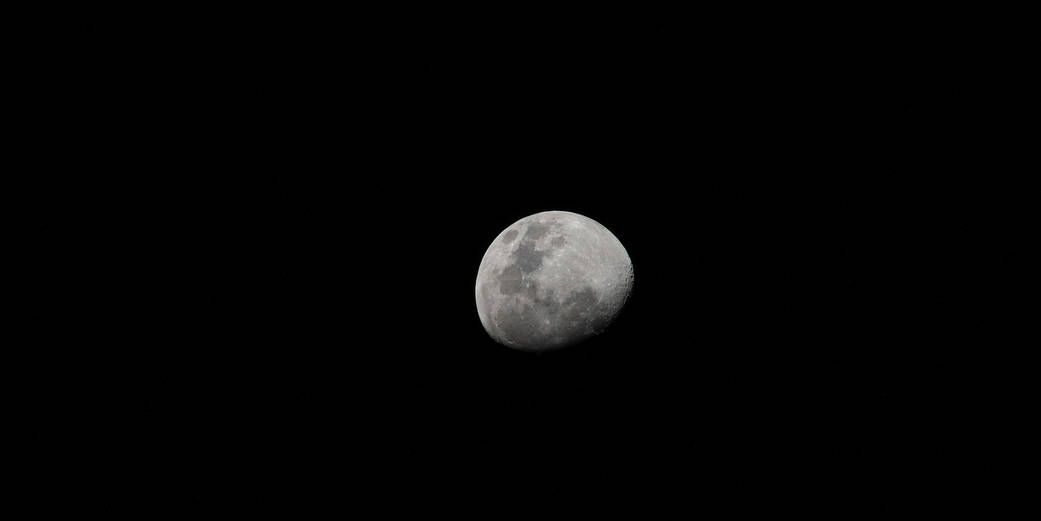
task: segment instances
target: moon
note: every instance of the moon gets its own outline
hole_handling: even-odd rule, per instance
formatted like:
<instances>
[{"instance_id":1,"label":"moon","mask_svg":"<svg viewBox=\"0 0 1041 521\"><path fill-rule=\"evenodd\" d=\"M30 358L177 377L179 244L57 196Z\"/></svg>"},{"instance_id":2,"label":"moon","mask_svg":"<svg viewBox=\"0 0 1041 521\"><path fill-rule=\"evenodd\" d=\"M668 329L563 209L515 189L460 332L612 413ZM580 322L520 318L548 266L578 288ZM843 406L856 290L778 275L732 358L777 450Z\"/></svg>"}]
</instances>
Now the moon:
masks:
<instances>
[{"instance_id":1,"label":"moon","mask_svg":"<svg viewBox=\"0 0 1041 521\"><path fill-rule=\"evenodd\" d=\"M475 292L478 314L483 327L493 339L508 347L528 351L545 351L572 345L604 331L616 317L629 297L633 282L633 268L628 253L621 243L607 228L590 218L566 211L546 211L522 218L502 231L487 249L479 267Z\"/></svg>"}]
</instances>

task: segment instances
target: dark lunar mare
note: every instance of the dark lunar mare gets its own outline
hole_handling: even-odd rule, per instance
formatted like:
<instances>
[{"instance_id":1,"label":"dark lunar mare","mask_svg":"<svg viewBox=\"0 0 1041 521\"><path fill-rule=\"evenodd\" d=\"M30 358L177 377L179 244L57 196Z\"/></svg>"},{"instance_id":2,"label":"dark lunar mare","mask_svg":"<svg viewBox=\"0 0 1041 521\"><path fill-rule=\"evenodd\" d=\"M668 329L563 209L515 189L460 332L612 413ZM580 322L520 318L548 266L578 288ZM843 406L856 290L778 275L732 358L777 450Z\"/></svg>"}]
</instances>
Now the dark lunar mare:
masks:
<instances>
[{"instance_id":1,"label":"dark lunar mare","mask_svg":"<svg viewBox=\"0 0 1041 521\"><path fill-rule=\"evenodd\" d=\"M498 277L500 294L509 295L519 293L523 288L523 274L520 268L515 263L505 267L502 273Z\"/></svg>"},{"instance_id":2,"label":"dark lunar mare","mask_svg":"<svg viewBox=\"0 0 1041 521\"><path fill-rule=\"evenodd\" d=\"M505 267L498 277L500 285L500 293L507 296L525 291L529 296L534 297L537 287L535 281L524 280L524 275L533 273L541 267L544 259L550 252L563 246L563 241L552 241L552 246L549 251L536 249L536 241L546 235L550 230L550 226L539 223L532 223L528 227L516 250L509 255L514 261ZM504 242L509 243L513 241L519 233L515 230L510 230L503 238Z\"/></svg>"},{"instance_id":3,"label":"dark lunar mare","mask_svg":"<svg viewBox=\"0 0 1041 521\"><path fill-rule=\"evenodd\" d=\"M528 227L523 238L515 251L511 255L515 260L515 264L525 273L533 273L542 266L543 260L547 253L546 251L536 249L536 241L546 235L549 231L550 227L546 225L538 223L532 223Z\"/></svg>"}]
</instances>

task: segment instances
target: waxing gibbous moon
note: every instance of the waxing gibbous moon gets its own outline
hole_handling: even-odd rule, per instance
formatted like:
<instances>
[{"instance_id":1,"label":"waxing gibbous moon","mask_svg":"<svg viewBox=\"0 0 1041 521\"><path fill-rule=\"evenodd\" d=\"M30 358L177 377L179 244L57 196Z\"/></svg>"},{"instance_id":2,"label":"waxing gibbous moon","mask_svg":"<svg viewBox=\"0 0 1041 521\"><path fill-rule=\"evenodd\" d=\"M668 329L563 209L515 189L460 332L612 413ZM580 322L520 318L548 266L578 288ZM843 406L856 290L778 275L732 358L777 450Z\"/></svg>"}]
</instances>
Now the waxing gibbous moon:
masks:
<instances>
[{"instance_id":1,"label":"waxing gibbous moon","mask_svg":"<svg viewBox=\"0 0 1041 521\"><path fill-rule=\"evenodd\" d=\"M618 239L603 225L585 216L565 211L547 211L523 218L506 228L489 246L480 264L475 291L478 314L485 329L492 338L508 347L530 351L542 351L568 346L602 332L618 315L629 296L633 281L633 269L628 253Z\"/></svg>"}]
</instances>

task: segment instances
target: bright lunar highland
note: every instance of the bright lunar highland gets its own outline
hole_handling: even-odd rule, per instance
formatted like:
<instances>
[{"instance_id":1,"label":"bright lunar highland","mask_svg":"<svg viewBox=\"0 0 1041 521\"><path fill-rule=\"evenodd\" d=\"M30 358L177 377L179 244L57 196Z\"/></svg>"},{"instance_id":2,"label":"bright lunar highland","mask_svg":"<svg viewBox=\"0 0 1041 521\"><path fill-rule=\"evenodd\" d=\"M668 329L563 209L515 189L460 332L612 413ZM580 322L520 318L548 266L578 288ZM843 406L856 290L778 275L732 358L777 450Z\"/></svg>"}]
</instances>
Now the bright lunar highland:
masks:
<instances>
[{"instance_id":1,"label":"bright lunar highland","mask_svg":"<svg viewBox=\"0 0 1041 521\"><path fill-rule=\"evenodd\" d=\"M506 228L490 245L480 264L475 290L478 313L484 328L493 339L509 347L529 351L542 351L570 345L602 332L616 318L629 296L633 282L633 269L628 253L617 238L604 226L586 216L564 211L547 211L523 218Z\"/></svg>"}]
</instances>

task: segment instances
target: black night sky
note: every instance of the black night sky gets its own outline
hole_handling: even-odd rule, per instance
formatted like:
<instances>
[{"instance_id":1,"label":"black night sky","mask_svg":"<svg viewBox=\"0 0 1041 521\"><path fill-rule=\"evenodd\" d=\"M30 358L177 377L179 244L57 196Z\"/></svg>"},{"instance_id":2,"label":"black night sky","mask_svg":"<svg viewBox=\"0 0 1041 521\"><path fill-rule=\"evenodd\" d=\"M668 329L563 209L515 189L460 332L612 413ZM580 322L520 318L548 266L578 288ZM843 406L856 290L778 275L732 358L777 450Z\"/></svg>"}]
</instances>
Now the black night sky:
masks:
<instances>
[{"instance_id":1,"label":"black night sky","mask_svg":"<svg viewBox=\"0 0 1041 521\"><path fill-rule=\"evenodd\" d=\"M1000 240L980 223L986 206L957 196L964 187L938 159L961 153L942 131L958 123L936 78L944 65L914 45L876 45L868 33L785 31L770 24L658 23L654 17L621 24L485 25L466 31L430 28L419 19L387 31L238 24L239 30L176 31L139 56L122 91L140 101L125 128L161 123L161 136L141 132L125 144L145 181L137 181L135 270L140 270L139 298L162 303L134 311L137 344L120 363L134 368L130 409L146 469L167 468L171 483L160 490L190 503L291 491L327 501L378 501L392 511L412 505L451 504L458 495L588 498L643 510L686 505L695 495L737 498L759 484L775 489L855 474L869 487L941 462L942 432L963 411L981 406L973 383L986 368L966 370L980 339L993 333L983 316L965 317L964 299L1000 282L961 278L969 265L1018 262L1019 257L982 246ZM545 210L572 210L605 224L626 246L635 267L634 293L618 320L601 336L572 349L537 355L508 350L487 337L476 314L474 284L481 255L499 232L521 217ZM127 73L126 61L96 68Z\"/></svg>"}]
</instances>

